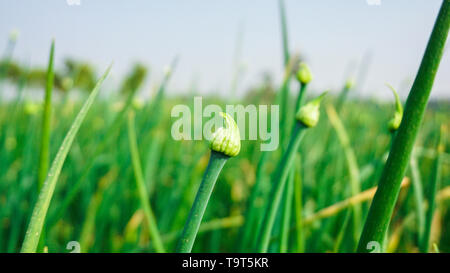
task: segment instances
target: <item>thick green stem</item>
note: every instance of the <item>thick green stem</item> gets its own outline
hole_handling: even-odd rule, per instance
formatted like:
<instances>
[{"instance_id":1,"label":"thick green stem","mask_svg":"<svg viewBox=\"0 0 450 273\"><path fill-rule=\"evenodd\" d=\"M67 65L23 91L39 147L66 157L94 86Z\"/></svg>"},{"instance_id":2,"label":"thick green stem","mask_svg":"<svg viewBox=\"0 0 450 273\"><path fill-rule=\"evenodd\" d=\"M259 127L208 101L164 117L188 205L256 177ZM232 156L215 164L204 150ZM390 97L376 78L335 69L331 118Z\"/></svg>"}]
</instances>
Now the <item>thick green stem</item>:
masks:
<instances>
[{"instance_id":1,"label":"thick green stem","mask_svg":"<svg viewBox=\"0 0 450 273\"><path fill-rule=\"evenodd\" d=\"M450 26L450 0L444 0L440 10L424 55L417 75L407 100L403 119L396 136L387 161L382 173L377 191L368 214L365 226L358 247L358 252L368 252L367 246L370 242L374 241L382 245L399 192L401 181L405 173L416 137L422 121L425 110L442 55Z\"/></svg>"},{"instance_id":2,"label":"thick green stem","mask_svg":"<svg viewBox=\"0 0 450 273\"><path fill-rule=\"evenodd\" d=\"M262 224L262 229L259 236L260 242L258 249L259 252L267 252L268 247L273 226L275 221L275 217L279 207L283 193L286 183L287 177L295 155L297 153L299 145L303 136L306 131L304 126L298 122L291 136L288 146L283 155L281 160L280 160L275 173L274 180L276 183L270 197L269 202L269 207Z\"/></svg>"},{"instance_id":3,"label":"thick green stem","mask_svg":"<svg viewBox=\"0 0 450 273\"><path fill-rule=\"evenodd\" d=\"M220 152L211 151L211 156L209 162L190 212L182 234L177 248L177 252L186 253L190 253L192 249L195 239L205 211L217 179L222 169L229 157Z\"/></svg>"}]
</instances>

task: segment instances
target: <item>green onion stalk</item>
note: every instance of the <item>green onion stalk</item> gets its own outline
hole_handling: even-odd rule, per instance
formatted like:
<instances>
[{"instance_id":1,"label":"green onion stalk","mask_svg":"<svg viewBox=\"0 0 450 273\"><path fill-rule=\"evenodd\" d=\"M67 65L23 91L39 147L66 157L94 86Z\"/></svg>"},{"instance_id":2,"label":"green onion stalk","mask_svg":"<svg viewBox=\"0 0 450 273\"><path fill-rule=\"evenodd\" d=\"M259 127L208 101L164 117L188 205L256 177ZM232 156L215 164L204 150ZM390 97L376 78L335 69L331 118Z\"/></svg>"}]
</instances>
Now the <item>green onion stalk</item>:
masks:
<instances>
[{"instance_id":1,"label":"green onion stalk","mask_svg":"<svg viewBox=\"0 0 450 273\"><path fill-rule=\"evenodd\" d=\"M226 128L220 127L213 135L210 144L211 154L210 159L187 220L177 247L177 252L184 253L191 253L196 236L209 200L218 177L223 167L229 158L233 157L238 155L241 147L239 129L232 117L225 113L221 113L221 115L225 120Z\"/></svg>"},{"instance_id":2,"label":"green onion stalk","mask_svg":"<svg viewBox=\"0 0 450 273\"><path fill-rule=\"evenodd\" d=\"M37 188L38 192L41 190L47 175L50 159L50 140L51 130L52 108L52 95L54 79L54 54L55 44L54 39L51 44L50 53L47 71L46 79L46 83L44 103L44 107L42 119L41 130L40 149L38 171ZM45 235L44 231L41 237L40 236L39 250L42 250L44 247Z\"/></svg>"},{"instance_id":3,"label":"green onion stalk","mask_svg":"<svg viewBox=\"0 0 450 273\"><path fill-rule=\"evenodd\" d=\"M297 78L300 87L296 103L296 112L298 112L302 104L306 91L308 84L312 81L313 77L313 75L309 67L306 63L300 63L299 68L297 72Z\"/></svg>"},{"instance_id":4,"label":"green onion stalk","mask_svg":"<svg viewBox=\"0 0 450 273\"><path fill-rule=\"evenodd\" d=\"M66 158L79 129L99 92L101 85L111 69L110 65L107 70L99 80L80 110L72 124L63 141L53 161L41 190L37 201L34 207L21 250L22 253L35 253L38 246L39 239L42 232L50 203L60 174Z\"/></svg>"},{"instance_id":5,"label":"green onion stalk","mask_svg":"<svg viewBox=\"0 0 450 273\"><path fill-rule=\"evenodd\" d=\"M259 233L258 237L260 240L258 247L258 252L267 252L270 240L271 233L273 228L277 212L284 192L288 174L296 155L300 143L306 132L306 129L311 128L316 126L319 120L320 112L320 103L326 93L324 93L310 102L300 109L296 116L296 124L290 138L287 148L284 152L282 157L278 164L273 181L276 182L270 196L269 202L269 206L262 223L262 228Z\"/></svg>"},{"instance_id":6,"label":"green onion stalk","mask_svg":"<svg viewBox=\"0 0 450 273\"><path fill-rule=\"evenodd\" d=\"M45 91L44 108L42 122L42 127L40 145L39 165L38 172L38 190L40 190L46 178L47 173L50 160L50 136L51 126L52 94L54 78L53 63L54 65L54 49L55 45L54 41L52 41L48 66Z\"/></svg>"},{"instance_id":7,"label":"green onion stalk","mask_svg":"<svg viewBox=\"0 0 450 273\"><path fill-rule=\"evenodd\" d=\"M413 151L410 161L411 178L413 186L413 191L417 218L418 234L418 242L422 241L424 231L425 223L425 215L424 204L423 191L422 180L420 175L420 171L418 167L417 159ZM403 107L398 94L396 90L390 84L385 84L390 88L393 93L395 100L395 110L393 118L389 121L388 125L388 129L391 134L391 147L395 135L397 131L400 126L403 115Z\"/></svg>"},{"instance_id":8,"label":"green onion stalk","mask_svg":"<svg viewBox=\"0 0 450 273\"><path fill-rule=\"evenodd\" d=\"M410 160L412 149L423 119L424 113L445 46L450 26L450 0L444 0L441 7L416 77L407 100L404 113L403 118L395 137L386 163L381 176L377 191L372 202L360 240L357 250L359 252L369 252L368 246L375 242L382 246L390 221L397 198L400 190L400 186Z\"/></svg>"},{"instance_id":9,"label":"green onion stalk","mask_svg":"<svg viewBox=\"0 0 450 273\"><path fill-rule=\"evenodd\" d=\"M288 252L289 230L289 226L291 217L292 209L291 211L293 200L294 188L298 190L300 188L294 186L295 168L291 168L291 172L288 179L286 189L284 193L285 197L284 198L282 221L281 235L280 252ZM303 62L299 64L299 67L296 73L296 77L299 83L299 90L296 102L295 108L295 112L299 111L302 105L303 99L305 95L307 87L313 78L313 75L307 64Z\"/></svg>"},{"instance_id":10,"label":"green onion stalk","mask_svg":"<svg viewBox=\"0 0 450 273\"><path fill-rule=\"evenodd\" d=\"M342 89L337 100L336 106L336 110L339 114L340 112L342 107L347 98L349 91L354 87L355 83L354 79L353 78L349 78L346 82L343 89Z\"/></svg>"},{"instance_id":11,"label":"green onion stalk","mask_svg":"<svg viewBox=\"0 0 450 273\"><path fill-rule=\"evenodd\" d=\"M428 204L428 208L425 219L424 228L424 232L422 237L419 243L419 251L425 253L429 252L430 241L431 237L431 231L433 219L436 207L436 194L439 187L441 183L442 177L442 155L444 152L445 141L446 137L446 133L445 126L441 126L441 129L438 138L436 150L436 156L432 172L431 180L429 184L428 195L427 194Z\"/></svg>"}]
</instances>

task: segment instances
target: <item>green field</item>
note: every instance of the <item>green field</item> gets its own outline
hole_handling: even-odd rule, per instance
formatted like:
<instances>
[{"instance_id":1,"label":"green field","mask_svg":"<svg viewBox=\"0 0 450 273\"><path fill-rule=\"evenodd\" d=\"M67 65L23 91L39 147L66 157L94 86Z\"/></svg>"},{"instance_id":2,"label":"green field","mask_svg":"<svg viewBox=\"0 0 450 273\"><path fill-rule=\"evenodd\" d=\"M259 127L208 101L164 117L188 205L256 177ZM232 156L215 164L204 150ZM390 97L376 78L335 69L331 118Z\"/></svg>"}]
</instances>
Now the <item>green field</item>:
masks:
<instances>
[{"instance_id":1,"label":"green field","mask_svg":"<svg viewBox=\"0 0 450 273\"><path fill-rule=\"evenodd\" d=\"M3 59L0 68L0 90L12 90L12 98L0 100L0 252L20 252L39 194L45 195L53 179L55 187L47 212L44 216L42 233L34 239L38 252L71 252L73 240L79 243L81 252L175 252L211 154L207 140L175 141L170 132L175 119L170 114L174 105L183 104L192 108L197 91L187 86L183 96L170 92L170 83L177 75L176 67L162 79L149 79L161 83L149 99L139 99L138 92L147 92L141 82L150 77L143 66L136 66L115 90L106 90L107 76L97 98L92 90L102 72L75 62L67 62L66 69L24 68L10 59ZM402 147L402 137L395 141L395 130L388 130L396 109L393 102L358 97L358 83L342 82L342 90L331 90L322 101L318 125L307 129L298 149L293 152L292 166L287 166L287 179L269 236L267 250L262 245L262 234L268 224L265 217L273 206L271 195L276 191L280 177L276 170L282 159L291 136L299 87L296 68L289 65L297 59L285 50L287 78L281 83L261 83L239 100L212 95L203 96L203 104L280 105L280 147L274 151L261 151L260 140L242 140L239 154L228 159L218 178L194 243L193 252L356 252L375 190L382 176L391 147ZM450 252L450 236L447 232L450 222L450 149L448 140L450 121L450 101L430 100L426 108L411 155L403 159L407 167L382 250L388 252ZM80 128L71 144L60 147L90 93L92 104L84 120L79 119ZM413 112L415 102L402 99L406 117ZM323 91L308 89L302 106ZM52 97L45 104L43 96L36 99L36 89L46 90ZM50 171L56 156L55 164L63 164L60 174ZM68 158L57 158L57 152L66 149ZM391 91L387 86L384 91L391 97ZM407 127L403 122L398 132ZM450 4L446 1L448 17Z\"/></svg>"}]
</instances>

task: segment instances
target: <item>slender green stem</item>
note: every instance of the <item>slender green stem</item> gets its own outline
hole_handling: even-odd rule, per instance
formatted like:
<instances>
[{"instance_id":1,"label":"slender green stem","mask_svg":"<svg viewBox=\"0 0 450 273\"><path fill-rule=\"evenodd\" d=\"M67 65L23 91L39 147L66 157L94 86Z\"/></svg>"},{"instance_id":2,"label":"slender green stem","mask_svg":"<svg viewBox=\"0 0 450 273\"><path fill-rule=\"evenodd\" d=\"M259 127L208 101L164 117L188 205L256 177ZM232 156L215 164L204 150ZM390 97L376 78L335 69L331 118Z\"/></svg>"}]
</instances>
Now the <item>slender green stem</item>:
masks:
<instances>
[{"instance_id":1,"label":"slender green stem","mask_svg":"<svg viewBox=\"0 0 450 273\"><path fill-rule=\"evenodd\" d=\"M178 245L177 252L186 253L191 253L195 239L205 211L217 179L222 169L229 157L220 152L216 152L212 150L209 162L190 212Z\"/></svg>"},{"instance_id":2,"label":"slender green stem","mask_svg":"<svg viewBox=\"0 0 450 273\"><path fill-rule=\"evenodd\" d=\"M281 99L280 105L281 111L281 120L280 127L282 135L281 143L284 143L289 132L291 123L290 120L289 109L290 111L289 102L289 85L292 73L293 68L297 58L291 58L289 50L288 37L287 25L286 18L286 13L284 0L279 0L278 4L279 4L280 23L281 29L282 40L283 56L283 66L285 70L285 74L284 79L281 90L280 89Z\"/></svg>"},{"instance_id":3,"label":"slender green stem","mask_svg":"<svg viewBox=\"0 0 450 273\"><path fill-rule=\"evenodd\" d=\"M348 226L348 223L350 219L351 211L347 211L346 210L344 219L341 225L334 245L334 249L333 252L335 253L339 253L341 248L342 242Z\"/></svg>"},{"instance_id":4,"label":"slender green stem","mask_svg":"<svg viewBox=\"0 0 450 273\"><path fill-rule=\"evenodd\" d=\"M281 112L280 129L281 133L282 131L281 138L281 143L284 144L287 142L290 128L292 119L290 114L291 110L289 96L290 90L289 86L292 73L296 60L295 56L291 59L290 59L285 69L283 81L282 85L277 95L277 101L280 105Z\"/></svg>"},{"instance_id":5,"label":"slender green stem","mask_svg":"<svg viewBox=\"0 0 450 273\"><path fill-rule=\"evenodd\" d=\"M344 125L340 119L338 113L334 109L332 105L327 105L326 110L331 124L336 131L337 136L340 143L343 148L349 174L351 191L351 196L356 196L360 191L360 174L355 153L351 145L350 139ZM361 207L358 203L353 206L353 233L355 242L357 242L360 230L361 214Z\"/></svg>"},{"instance_id":6,"label":"slender green stem","mask_svg":"<svg viewBox=\"0 0 450 273\"><path fill-rule=\"evenodd\" d=\"M280 253L284 253L288 252L289 238L289 232L290 224L292 209L293 196L294 186L294 182L295 168L291 168L291 171L288 178L287 185L285 192L285 197L282 218L281 235L280 240L281 238L280 247Z\"/></svg>"},{"instance_id":7,"label":"slender green stem","mask_svg":"<svg viewBox=\"0 0 450 273\"><path fill-rule=\"evenodd\" d=\"M343 89L341 91L338 97L336 104L336 110L339 114L340 113L343 106L348 96L348 93L350 90L346 84Z\"/></svg>"},{"instance_id":8,"label":"slender green stem","mask_svg":"<svg viewBox=\"0 0 450 273\"><path fill-rule=\"evenodd\" d=\"M306 131L304 126L297 122L286 150L278 164L274 179L275 183L269 201L269 207L265 215L262 225L262 229L259 236L260 242L258 249L259 252L267 252L270 240L272 230L275 220L276 213L278 210L281 200L286 183L287 177L300 143Z\"/></svg>"},{"instance_id":9,"label":"slender green stem","mask_svg":"<svg viewBox=\"0 0 450 273\"><path fill-rule=\"evenodd\" d=\"M266 174L264 171L266 162L269 160L269 151L263 151L260 159L258 163L256 175L256 180L255 184L252 188L250 196L248 200L247 210L245 216L244 224L242 228L242 233L239 250L241 251L246 251L253 248L253 246L248 246L253 243L256 236L254 230L258 225L258 215L263 207L258 200L262 200L264 194L264 188L266 180Z\"/></svg>"},{"instance_id":10,"label":"slender green stem","mask_svg":"<svg viewBox=\"0 0 450 273\"><path fill-rule=\"evenodd\" d=\"M280 20L281 24L282 40L283 50L284 66L287 66L288 63L290 58L289 48L288 41L288 36L286 18L286 14L285 9L284 0L279 0L279 4Z\"/></svg>"},{"instance_id":11,"label":"slender green stem","mask_svg":"<svg viewBox=\"0 0 450 273\"><path fill-rule=\"evenodd\" d=\"M36 204L34 208L21 251L27 253L34 253L36 250L49 206L63 165L75 137L82 123L99 92L100 87L110 70L111 66L110 66L99 80L78 114L75 119L70 129L64 139L56 155L40 193Z\"/></svg>"},{"instance_id":12,"label":"slender green stem","mask_svg":"<svg viewBox=\"0 0 450 273\"><path fill-rule=\"evenodd\" d=\"M431 230L432 223L436 205L436 192L439 187L441 178L441 168L442 154L444 147L443 139L442 134L442 130L437 143L436 152L436 158L434 164L433 172L432 174L432 178L430 182L428 193L428 198L427 196L429 206L427 211L425 220L424 233L422 239L420 243L419 248L421 252L426 253L429 251Z\"/></svg>"},{"instance_id":13,"label":"slender green stem","mask_svg":"<svg viewBox=\"0 0 450 273\"><path fill-rule=\"evenodd\" d=\"M422 240L424 231L425 221L425 214L423 198L423 192L422 181L417 161L417 157L415 156L413 151L410 162L411 176L415 204L417 221L418 231L418 242L420 243Z\"/></svg>"},{"instance_id":14,"label":"slender green stem","mask_svg":"<svg viewBox=\"0 0 450 273\"><path fill-rule=\"evenodd\" d=\"M299 155L297 158L298 163L296 165L297 171L295 176L294 187L295 205L296 221L297 243L297 252L303 253L305 248L303 225L303 200L302 195L303 189L303 185L301 165L301 158Z\"/></svg>"},{"instance_id":15,"label":"slender green stem","mask_svg":"<svg viewBox=\"0 0 450 273\"><path fill-rule=\"evenodd\" d=\"M292 209L293 196L294 192L295 168L291 167L291 172L288 179L288 184L284 194L285 194L284 201L282 220L281 237L280 248L280 252L283 253L287 252L288 248L289 234L289 226L291 217ZM296 101L295 112L296 114L300 110L306 90L307 84L300 83L300 87Z\"/></svg>"},{"instance_id":16,"label":"slender green stem","mask_svg":"<svg viewBox=\"0 0 450 273\"><path fill-rule=\"evenodd\" d=\"M300 87L296 102L295 112L297 113L300 108L302 105L308 84L301 84L300 82Z\"/></svg>"},{"instance_id":17,"label":"slender green stem","mask_svg":"<svg viewBox=\"0 0 450 273\"><path fill-rule=\"evenodd\" d=\"M399 192L401 181L405 173L416 137L422 121L425 110L442 55L450 26L450 0L444 0L440 10L424 55L417 75L407 100L403 119L396 136L387 161L381 176L378 189L371 206L359 244L358 249L359 252L368 252L367 246L369 242L374 241L382 245Z\"/></svg>"},{"instance_id":18,"label":"slender green stem","mask_svg":"<svg viewBox=\"0 0 450 273\"><path fill-rule=\"evenodd\" d=\"M40 146L40 152L38 172L38 190L41 189L46 177L48 170L50 153L49 149L50 143L50 139L52 104L51 106L53 84L54 80L54 73L53 69L54 57L54 41L52 41L48 66L47 73L45 95L43 116L42 120L42 124Z\"/></svg>"},{"instance_id":19,"label":"slender green stem","mask_svg":"<svg viewBox=\"0 0 450 273\"><path fill-rule=\"evenodd\" d=\"M128 130L129 142L130 150L134 173L142 208L144 212L147 222L149 229L149 233L150 237L154 242L154 246L156 251L160 253L166 252L165 251L159 232L154 214L149 201L148 191L145 185L139 154L137 141L135 128L134 115L131 111L128 118Z\"/></svg>"}]
</instances>

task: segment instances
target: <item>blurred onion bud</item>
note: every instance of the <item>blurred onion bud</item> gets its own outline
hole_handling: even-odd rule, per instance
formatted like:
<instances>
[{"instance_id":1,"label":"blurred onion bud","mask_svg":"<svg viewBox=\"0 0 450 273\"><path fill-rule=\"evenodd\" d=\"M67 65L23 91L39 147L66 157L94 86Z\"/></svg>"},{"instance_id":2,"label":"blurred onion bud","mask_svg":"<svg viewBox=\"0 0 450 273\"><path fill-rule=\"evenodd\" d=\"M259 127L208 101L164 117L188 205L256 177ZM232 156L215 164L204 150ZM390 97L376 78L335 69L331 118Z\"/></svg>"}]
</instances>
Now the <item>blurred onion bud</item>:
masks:
<instances>
[{"instance_id":1,"label":"blurred onion bud","mask_svg":"<svg viewBox=\"0 0 450 273\"><path fill-rule=\"evenodd\" d=\"M36 115L41 109L41 105L33 102L26 102L24 106L24 110L27 115Z\"/></svg>"},{"instance_id":2,"label":"blurred onion bud","mask_svg":"<svg viewBox=\"0 0 450 273\"><path fill-rule=\"evenodd\" d=\"M9 35L9 37L10 41L15 42L16 42L19 36L19 31L16 29L12 29Z\"/></svg>"},{"instance_id":3,"label":"blurred onion bud","mask_svg":"<svg viewBox=\"0 0 450 273\"><path fill-rule=\"evenodd\" d=\"M302 62L303 63L300 63L297 73L297 77L298 81L302 84L308 84L313 79L313 75L308 65L307 64Z\"/></svg>"},{"instance_id":4,"label":"blurred onion bud","mask_svg":"<svg viewBox=\"0 0 450 273\"><path fill-rule=\"evenodd\" d=\"M166 77L170 76L172 72L172 68L168 65L166 65L163 70L164 76Z\"/></svg>"},{"instance_id":5,"label":"blurred onion bud","mask_svg":"<svg viewBox=\"0 0 450 273\"><path fill-rule=\"evenodd\" d=\"M399 97L397 92L396 91L391 85L387 84L386 84L392 91L394 95L395 99L395 110L394 117L389 121L388 126L388 130L391 132L395 132L399 127L401 123L403 115L403 108Z\"/></svg>"},{"instance_id":6,"label":"blurred onion bud","mask_svg":"<svg viewBox=\"0 0 450 273\"><path fill-rule=\"evenodd\" d=\"M139 110L143 108L144 106L144 102L143 100L138 98L134 98L132 102L132 105L134 109Z\"/></svg>"},{"instance_id":7,"label":"blurred onion bud","mask_svg":"<svg viewBox=\"0 0 450 273\"><path fill-rule=\"evenodd\" d=\"M323 98L326 94L328 92L325 92L321 94L321 95L309 102L305 105L301 107L296 116L297 121L298 121L305 126L309 128L314 127L316 126L319 120L320 114L320 105Z\"/></svg>"},{"instance_id":8,"label":"blurred onion bud","mask_svg":"<svg viewBox=\"0 0 450 273\"><path fill-rule=\"evenodd\" d=\"M64 77L61 84L62 85L62 89L65 90L69 90L73 88L74 83L72 78L70 77Z\"/></svg>"},{"instance_id":9,"label":"blurred onion bud","mask_svg":"<svg viewBox=\"0 0 450 273\"><path fill-rule=\"evenodd\" d=\"M355 84L355 82L354 78L351 78L347 79L347 80L345 84L345 89L349 90L353 88Z\"/></svg>"}]
</instances>

